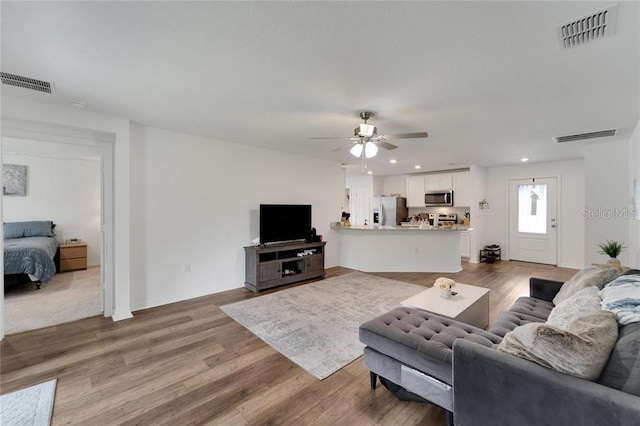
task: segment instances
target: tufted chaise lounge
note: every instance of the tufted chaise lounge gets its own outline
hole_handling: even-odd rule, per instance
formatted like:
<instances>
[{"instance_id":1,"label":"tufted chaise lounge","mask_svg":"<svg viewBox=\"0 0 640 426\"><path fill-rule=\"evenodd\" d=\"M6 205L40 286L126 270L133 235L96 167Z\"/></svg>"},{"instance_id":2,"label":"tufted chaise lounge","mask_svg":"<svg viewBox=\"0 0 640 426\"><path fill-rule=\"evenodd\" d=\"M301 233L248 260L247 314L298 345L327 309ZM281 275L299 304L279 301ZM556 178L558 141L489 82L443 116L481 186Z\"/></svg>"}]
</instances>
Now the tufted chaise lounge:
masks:
<instances>
[{"instance_id":1,"label":"tufted chaise lounge","mask_svg":"<svg viewBox=\"0 0 640 426\"><path fill-rule=\"evenodd\" d=\"M501 337L478 328L433 314L412 308L397 308L361 325L359 332L360 340L367 345L364 350L364 361L371 374L371 384L374 389L378 375L407 390L452 412L453 408L452 389L452 345L458 339L464 339L488 347L493 347L501 341Z\"/></svg>"}]
</instances>

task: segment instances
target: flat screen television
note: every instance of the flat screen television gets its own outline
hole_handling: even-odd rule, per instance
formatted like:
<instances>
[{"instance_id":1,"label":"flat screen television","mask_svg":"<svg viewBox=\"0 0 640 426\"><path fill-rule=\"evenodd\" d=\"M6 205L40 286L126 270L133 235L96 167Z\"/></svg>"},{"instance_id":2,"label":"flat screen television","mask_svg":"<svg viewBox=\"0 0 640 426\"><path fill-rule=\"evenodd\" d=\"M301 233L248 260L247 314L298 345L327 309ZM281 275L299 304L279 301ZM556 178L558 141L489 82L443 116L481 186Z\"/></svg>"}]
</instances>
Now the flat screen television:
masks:
<instances>
[{"instance_id":1,"label":"flat screen television","mask_svg":"<svg viewBox=\"0 0 640 426\"><path fill-rule=\"evenodd\" d=\"M311 205L268 204L260 204L260 242L263 244L301 240L305 240L310 236L312 215L311 212Z\"/></svg>"}]
</instances>

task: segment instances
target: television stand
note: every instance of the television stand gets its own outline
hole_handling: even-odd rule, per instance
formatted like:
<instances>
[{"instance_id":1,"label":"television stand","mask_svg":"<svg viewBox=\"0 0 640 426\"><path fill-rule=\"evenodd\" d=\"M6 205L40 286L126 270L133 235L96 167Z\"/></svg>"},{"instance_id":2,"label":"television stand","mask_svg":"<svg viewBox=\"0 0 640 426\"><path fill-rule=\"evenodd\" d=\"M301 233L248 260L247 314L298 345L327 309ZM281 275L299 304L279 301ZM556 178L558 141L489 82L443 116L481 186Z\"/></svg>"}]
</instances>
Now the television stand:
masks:
<instances>
[{"instance_id":1,"label":"television stand","mask_svg":"<svg viewBox=\"0 0 640 426\"><path fill-rule=\"evenodd\" d=\"M324 249L327 242L315 242L311 243L299 242L276 244L264 246L252 246L244 247L245 253L245 287L253 292L257 292L270 288L316 278L321 278L325 276L324 263Z\"/></svg>"}]
</instances>

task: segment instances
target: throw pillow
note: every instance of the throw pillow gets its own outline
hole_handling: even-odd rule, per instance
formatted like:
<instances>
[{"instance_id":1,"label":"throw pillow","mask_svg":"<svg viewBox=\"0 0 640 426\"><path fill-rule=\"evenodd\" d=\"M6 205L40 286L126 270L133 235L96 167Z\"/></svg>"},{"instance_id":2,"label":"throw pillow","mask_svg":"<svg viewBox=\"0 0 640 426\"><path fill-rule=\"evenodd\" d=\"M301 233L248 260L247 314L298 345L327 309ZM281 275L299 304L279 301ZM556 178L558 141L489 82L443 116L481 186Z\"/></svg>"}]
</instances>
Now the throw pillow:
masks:
<instances>
[{"instance_id":1,"label":"throw pillow","mask_svg":"<svg viewBox=\"0 0 640 426\"><path fill-rule=\"evenodd\" d=\"M24 235L24 230L23 226L19 223L15 222L11 222L7 223L3 223L3 239L22 238Z\"/></svg>"},{"instance_id":2,"label":"throw pillow","mask_svg":"<svg viewBox=\"0 0 640 426\"><path fill-rule=\"evenodd\" d=\"M613 312L616 316L617 320L620 325L624 325L636 322L640 322L640 275L625 275L618 278L605 286L600 292L602 300L601 304L602 308Z\"/></svg>"},{"instance_id":3,"label":"throw pillow","mask_svg":"<svg viewBox=\"0 0 640 426\"><path fill-rule=\"evenodd\" d=\"M618 327L614 313L602 310L598 313L581 317L570 324L567 330L562 329L545 323L531 323L520 326L505 335L497 350L531 361L548 368L564 373L589 380L596 380L599 376L609 357L611 351L616 342L618 334Z\"/></svg>"},{"instance_id":4,"label":"throw pillow","mask_svg":"<svg viewBox=\"0 0 640 426\"><path fill-rule=\"evenodd\" d=\"M582 269L570 279L564 283L559 291L556 295L553 300L554 305L557 305L571 296L580 290L587 287L596 286L600 289L607 283L608 283L617 277L620 273L616 268L608 268L604 269L593 266Z\"/></svg>"},{"instance_id":5,"label":"throw pillow","mask_svg":"<svg viewBox=\"0 0 640 426\"><path fill-rule=\"evenodd\" d=\"M552 309L546 322L551 325L556 326L566 330L573 321L583 316L598 313L601 309L601 299L599 295L599 288L595 286L591 286L583 289L577 292L573 295L560 303Z\"/></svg>"}]
</instances>

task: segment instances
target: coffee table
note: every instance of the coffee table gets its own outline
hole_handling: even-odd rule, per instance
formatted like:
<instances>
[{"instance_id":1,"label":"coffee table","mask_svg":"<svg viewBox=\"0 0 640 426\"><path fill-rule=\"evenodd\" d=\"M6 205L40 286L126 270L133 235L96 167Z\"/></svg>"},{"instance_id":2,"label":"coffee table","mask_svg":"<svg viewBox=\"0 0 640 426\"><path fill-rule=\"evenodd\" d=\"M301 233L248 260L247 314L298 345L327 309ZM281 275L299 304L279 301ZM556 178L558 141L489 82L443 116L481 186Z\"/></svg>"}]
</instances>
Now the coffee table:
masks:
<instances>
[{"instance_id":1,"label":"coffee table","mask_svg":"<svg viewBox=\"0 0 640 426\"><path fill-rule=\"evenodd\" d=\"M456 283L452 289L457 294L448 299L440 297L441 293L439 289L432 287L416 295L401 302L401 306L415 308L423 310L484 329L488 326L489 320L489 289L481 287L460 283Z\"/></svg>"}]
</instances>

